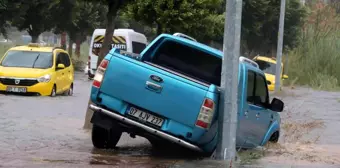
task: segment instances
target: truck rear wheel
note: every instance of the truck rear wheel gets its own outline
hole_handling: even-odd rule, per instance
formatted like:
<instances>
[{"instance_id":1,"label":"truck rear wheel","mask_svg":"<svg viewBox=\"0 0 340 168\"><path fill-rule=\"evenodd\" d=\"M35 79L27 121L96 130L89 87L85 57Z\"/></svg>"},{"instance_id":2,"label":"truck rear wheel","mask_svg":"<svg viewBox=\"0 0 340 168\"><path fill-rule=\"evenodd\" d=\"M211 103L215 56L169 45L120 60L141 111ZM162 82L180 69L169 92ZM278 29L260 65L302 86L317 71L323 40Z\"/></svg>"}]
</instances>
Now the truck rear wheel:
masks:
<instances>
[{"instance_id":1,"label":"truck rear wheel","mask_svg":"<svg viewBox=\"0 0 340 168\"><path fill-rule=\"evenodd\" d=\"M165 142L161 140L155 139L148 139L151 144L153 148L158 149L170 149L174 146L172 144Z\"/></svg>"},{"instance_id":2,"label":"truck rear wheel","mask_svg":"<svg viewBox=\"0 0 340 168\"><path fill-rule=\"evenodd\" d=\"M111 129L109 130L101 127L94 124L92 130L92 142L94 147L101 149L108 149L116 147L117 144L121 137L122 133L119 129Z\"/></svg>"}]
</instances>

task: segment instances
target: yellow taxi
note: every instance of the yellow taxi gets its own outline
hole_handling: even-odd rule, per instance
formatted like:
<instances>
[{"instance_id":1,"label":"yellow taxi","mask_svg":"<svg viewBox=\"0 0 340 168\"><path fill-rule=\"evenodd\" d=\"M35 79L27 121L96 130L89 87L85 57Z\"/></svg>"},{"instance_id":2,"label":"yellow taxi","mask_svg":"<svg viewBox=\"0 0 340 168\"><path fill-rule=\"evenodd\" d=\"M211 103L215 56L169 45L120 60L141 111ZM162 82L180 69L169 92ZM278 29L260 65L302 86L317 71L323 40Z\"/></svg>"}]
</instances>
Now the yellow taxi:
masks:
<instances>
[{"instance_id":1,"label":"yellow taxi","mask_svg":"<svg viewBox=\"0 0 340 168\"><path fill-rule=\"evenodd\" d=\"M0 60L0 92L25 93L35 94L37 95L54 97L58 94L73 95L74 68L68 53L63 49L55 47L43 47L35 43L31 43L25 46L17 46L8 50Z\"/></svg>"},{"instance_id":2,"label":"yellow taxi","mask_svg":"<svg viewBox=\"0 0 340 168\"><path fill-rule=\"evenodd\" d=\"M270 91L274 91L275 89L275 77L276 67L277 63L275 58L271 58L263 56L257 56L252 59L259 65L259 68L263 71L264 71L268 86L268 88ZM281 62L281 80L280 84L282 84L282 79L288 79L288 76L283 74L283 69L284 71L283 65ZM280 87L281 89L281 86Z\"/></svg>"}]
</instances>

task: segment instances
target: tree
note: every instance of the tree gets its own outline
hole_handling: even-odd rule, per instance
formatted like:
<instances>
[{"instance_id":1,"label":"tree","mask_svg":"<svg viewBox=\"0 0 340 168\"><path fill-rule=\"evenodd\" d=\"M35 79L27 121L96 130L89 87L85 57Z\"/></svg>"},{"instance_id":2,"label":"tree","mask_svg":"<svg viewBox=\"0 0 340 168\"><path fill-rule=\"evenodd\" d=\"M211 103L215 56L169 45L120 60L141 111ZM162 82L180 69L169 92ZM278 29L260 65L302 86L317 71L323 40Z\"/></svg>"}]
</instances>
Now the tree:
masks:
<instances>
[{"instance_id":1,"label":"tree","mask_svg":"<svg viewBox=\"0 0 340 168\"><path fill-rule=\"evenodd\" d=\"M73 13L76 4L76 0L53 0L53 1L50 5L50 9L53 16L52 15L54 23L55 21L54 33L57 34L61 34L61 46L65 51L66 49L66 41L67 41L66 37L67 33L67 29L74 24L73 22L75 15L74 11ZM71 45L71 49L69 46L69 54L72 55L72 43Z\"/></svg>"},{"instance_id":2,"label":"tree","mask_svg":"<svg viewBox=\"0 0 340 168\"><path fill-rule=\"evenodd\" d=\"M338 0L330 0L331 7L332 5L335 9L337 14L340 14L340 1Z\"/></svg>"},{"instance_id":3,"label":"tree","mask_svg":"<svg viewBox=\"0 0 340 168\"><path fill-rule=\"evenodd\" d=\"M10 26L11 21L13 17L22 11L17 8L17 4L18 6L20 1L16 0L0 0L0 34L7 38L7 31L6 31Z\"/></svg>"},{"instance_id":4,"label":"tree","mask_svg":"<svg viewBox=\"0 0 340 168\"><path fill-rule=\"evenodd\" d=\"M50 11L49 10L49 6L52 1L53 0L43 0L45 1L37 0L21 0L15 7L16 9L21 11L22 12L16 15L12 18L12 25L16 27L21 31L25 29L32 38L32 42L37 42L39 36L42 32L51 30L54 26L54 22L52 20L52 16Z\"/></svg>"},{"instance_id":5,"label":"tree","mask_svg":"<svg viewBox=\"0 0 340 168\"><path fill-rule=\"evenodd\" d=\"M77 6L78 6L78 10L75 21L74 20L75 25L72 30L74 35L75 33L75 37L71 36L72 38L76 43L76 52L75 52L78 57L80 56L80 44L84 41L86 40L87 35L92 34L95 28L101 27L103 24L105 20L105 15L107 11L107 8L100 3L88 2L79 2Z\"/></svg>"},{"instance_id":6,"label":"tree","mask_svg":"<svg viewBox=\"0 0 340 168\"><path fill-rule=\"evenodd\" d=\"M134 1L132 0L83 0L85 1L89 1L91 2L104 4L107 8L108 9L106 15L106 30L104 39L102 47L99 53L99 55L97 64L99 67L99 65L104 57L109 51L109 49L111 41L115 26L115 24L114 22L118 14L119 10L123 8L124 6L130 2Z\"/></svg>"},{"instance_id":7,"label":"tree","mask_svg":"<svg viewBox=\"0 0 340 168\"><path fill-rule=\"evenodd\" d=\"M164 33L168 33L181 32L193 36L199 40L206 41L213 38L218 34L219 36L223 30L223 16L218 14L218 10L223 2L220 0L180 0L176 1L156 0L136 0L135 3L129 4L127 10L130 17L152 27L155 26L157 31L157 35Z\"/></svg>"},{"instance_id":8,"label":"tree","mask_svg":"<svg viewBox=\"0 0 340 168\"><path fill-rule=\"evenodd\" d=\"M254 1L250 0L244 0L243 10L242 17L242 48L243 52L249 51L248 56L253 56L257 54L265 55L270 54L274 55L276 50L278 33L279 22L280 6L280 1L276 0L258 0ZM304 21L306 14L306 9L300 4L299 0L292 0L288 1L287 0L285 17L284 40L284 48L292 48L298 45L299 40L298 40Z\"/></svg>"},{"instance_id":9,"label":"tree","mask_svg":"<svg viewBox=\"0 0 340 168\"><path fill-rule=\"evenodd\" d=\"M56 25L54 32L58 34L66 31L69 36L69 45L68 49L71 56L72 54L72 46L75 41L76 43L76 55L80 58L80 44L86 40L86 36L92 33L95 28L100 26L105 19L103 15L106 11L106 7L99 3L90 2L78 0L56 0L54 4L53 4L51 8L54 14L53 18L55 19Z\"/></svg>"},{"instance_id":10,"label":"tree","mask_svg":"<svg viewBox=\"0 0 340 168\"><path fill-rule=\"evenodd\" d=\"M106 30L104 39L102 47L100 51L97 63L97 67L100 64L104 57L109 51L109 46L111 42L112 37L115 25L114 20L115 20L120 9L124 7L127 3L131 2L133 0L85 0L92 2L101 3L107 6L107 11L105 19L106 19ZM93 111L88 107L86 112L84 126L85 129L91 129L91 125L90 120L93 114ZM90 98L88 104L88 105L91 103Z\"/></svg>"}]
</instances>

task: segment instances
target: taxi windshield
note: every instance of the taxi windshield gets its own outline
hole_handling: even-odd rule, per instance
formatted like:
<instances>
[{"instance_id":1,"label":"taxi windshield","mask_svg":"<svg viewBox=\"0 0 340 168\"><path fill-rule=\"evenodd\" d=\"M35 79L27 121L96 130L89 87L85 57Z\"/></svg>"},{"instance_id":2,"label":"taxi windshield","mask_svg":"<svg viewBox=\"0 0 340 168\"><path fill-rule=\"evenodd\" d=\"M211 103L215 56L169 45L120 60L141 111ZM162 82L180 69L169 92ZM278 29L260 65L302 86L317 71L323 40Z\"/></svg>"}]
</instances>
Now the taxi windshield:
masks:
<instances>
[{"instance_id":1,"label":"taxi windshield","mask_svg":"<svg viewBox=\"0 0 340 168\"><path fill-rule=\"evenodd\" d=\"M5 55L3 60L0 65L6 67L12 67L31 68L44 69L51 68L53 64L53 61L52 52L43 52L23 51L16 51L12 50L14 51L10 51Z\"/></svg>"},{"instance_id":2,"label":"taxi windshield","mask_svg":"<svg viewBox=\"0 0 340 168\"><path fill-rule=\"evenodd\" d=\"M260 69L265 73L271 74L275 74L276 70L276 64L265 61L259 60L254 61L258 64Z\"/></svg>"}]
</instances>

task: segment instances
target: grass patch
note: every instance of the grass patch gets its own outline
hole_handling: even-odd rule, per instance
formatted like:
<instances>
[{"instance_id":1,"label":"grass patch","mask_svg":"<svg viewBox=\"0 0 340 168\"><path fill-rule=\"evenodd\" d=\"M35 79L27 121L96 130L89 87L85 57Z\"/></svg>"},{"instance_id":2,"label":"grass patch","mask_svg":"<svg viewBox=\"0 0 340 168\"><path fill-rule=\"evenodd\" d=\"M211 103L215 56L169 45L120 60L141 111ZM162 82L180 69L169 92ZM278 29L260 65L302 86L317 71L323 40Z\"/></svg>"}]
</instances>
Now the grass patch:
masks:
<instances>
[{"instance_id":1,"label":"grass patch","mask_svg":"<svg viewBox=\"0 0 340 168\"><path fill-rule=\"evenodd\" d=\"M264 150L258 149L251 149L247 150L242 150L238 152L238 156L240 159L240 165L249 165L254 163L259 159L265 156Z\"/></svg>"},{"instance_id":2,"label":"grass patch","mask_svg":"<svg viewBox=\"0 0 340 168\"><path fill-rule=\"evenodd\" d=\"M312 9L313 11L308 18L301 37L301 42L298 47L289 52L288 67L288 75L294 80L287 80L292 84L306 85L319 90L338 91L340 87L340 51L339 53L340 45L340 16L335 14L334 10L328 6L321 7L323 8ZM321 23L320 18L324 18Z\"/></svg>"}]
</instances>

